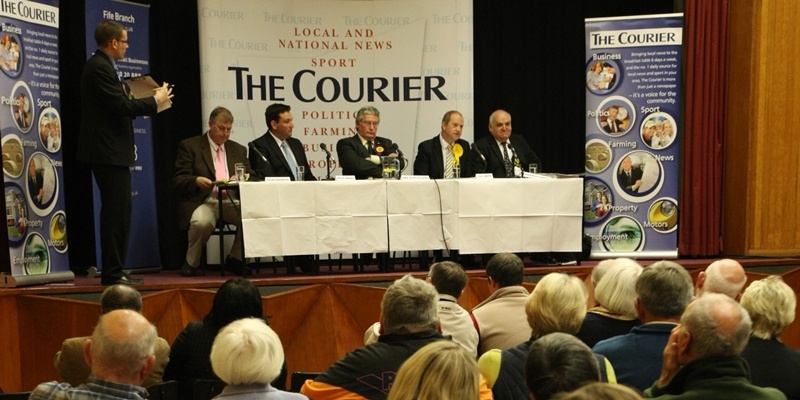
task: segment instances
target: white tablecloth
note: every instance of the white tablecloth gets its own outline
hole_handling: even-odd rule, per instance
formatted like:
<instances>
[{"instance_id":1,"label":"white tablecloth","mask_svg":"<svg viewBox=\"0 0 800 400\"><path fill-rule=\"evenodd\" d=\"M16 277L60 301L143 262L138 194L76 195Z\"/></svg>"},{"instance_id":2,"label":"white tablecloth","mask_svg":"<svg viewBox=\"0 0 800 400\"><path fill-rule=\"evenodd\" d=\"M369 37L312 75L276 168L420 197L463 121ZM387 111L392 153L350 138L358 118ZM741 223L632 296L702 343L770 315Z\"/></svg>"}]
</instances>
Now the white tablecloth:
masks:
<instances>
[{"instance_id":1,"label":"white tablecloth","mask_svg":"<svg viewBox=\"0 0 800 400\"><path fill-rule=\"evenodd\" d=\"M550 251L580 251L582 232L582 178L562 179L502 179L330 181L318 182L249 182L240 184L245 249L247 257L312 254L363 253L446 248L459 249L462 254L479 253Z\"/></svg>"}]
</instances>

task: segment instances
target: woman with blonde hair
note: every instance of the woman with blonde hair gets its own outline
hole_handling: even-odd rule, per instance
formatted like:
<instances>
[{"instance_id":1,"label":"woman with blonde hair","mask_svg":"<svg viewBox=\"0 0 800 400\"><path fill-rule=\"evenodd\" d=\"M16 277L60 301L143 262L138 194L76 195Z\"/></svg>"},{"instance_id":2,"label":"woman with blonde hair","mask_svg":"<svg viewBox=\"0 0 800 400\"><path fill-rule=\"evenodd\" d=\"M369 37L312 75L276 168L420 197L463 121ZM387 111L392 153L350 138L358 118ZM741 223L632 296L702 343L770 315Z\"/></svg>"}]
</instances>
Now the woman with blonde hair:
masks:
<instances>
[{"instance_id":1,"label":"woman with blonde hair","mask_svg":"<svg viewBox=\"0 0 800 400\"><path fill-rule=\"evenodd\" d=\"M797 378L797 373L800 369L800 351L788 346L780 340L781 332L794 321L796 313L796 296L794 290L777 275L773 275L766 278L752 282L742 295L740 301L741 306L746 309L752 321L752 333L748 343L741 355L750 365L751 381L754 385L779 389L790 399L800 399L800 382Z\"/></svg>"},{"instance_id":2,"label":"woman with blonde hair","mask_svg":"<svg viewBox=\"0 0 800 400\"><path fill-rule=\"evenodd\" d=\"M576 336L590 347L601 341L615 336L629 333L632 328L641 324L634 305L636 296L635 289L635 283L643 269L636 261L628 258L619 258L612 260L612 264L595 286L595 298L597 305L589 310Z\"/></svg>"},{"instance_id":3,"label":"woman with blonde hair","mask_svg":"<svg viewBox=\"0 0 800 400\"><path fill-rule=\"evenodd\" d=\"M449 340L440 340L424 346L403 363L395 379L387 400L480 400L480 372L476 361L465 349L458 344Z\"/></svg>"},{"instance_id":4,"label":"woman with blonde hair","mask_svg":"<svg viewBox=\"0 0 800 400\"><path fill-rule=\"evenodd\" d=\"M525 363L531 344L541 337L551 333L558 332L574 335L579 329L587 311L588 295L582 279L562 273L550 273L542 278L528 297L525 306L528 323L531 329L531 339L509 349L493 349L483 354L478 362L482 374L487 384L492 390L495 400L528 399L530 395L525 378ZM604 357L597 356L601 371L601 379L606 380L613 376L613 369ZM507 316L513 318L518 316Z\"/></svg>"}]
</instances>

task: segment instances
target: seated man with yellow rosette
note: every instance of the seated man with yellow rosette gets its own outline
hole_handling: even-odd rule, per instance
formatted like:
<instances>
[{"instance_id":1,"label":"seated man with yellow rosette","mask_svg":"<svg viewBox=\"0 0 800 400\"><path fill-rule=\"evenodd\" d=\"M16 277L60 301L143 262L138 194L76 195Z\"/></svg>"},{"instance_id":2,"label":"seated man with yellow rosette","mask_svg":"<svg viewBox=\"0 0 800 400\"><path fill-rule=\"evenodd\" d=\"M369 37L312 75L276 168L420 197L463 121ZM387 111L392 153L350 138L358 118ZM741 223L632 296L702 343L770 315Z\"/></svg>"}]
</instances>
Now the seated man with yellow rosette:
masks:
<instances>
[{"instance_id":1,"label":"seated man with yellow rosette","mask_svg":"<svg viewBox=\"0 0 800 400\"><path fill-rule=\"evenodd\" d=\"M460 177L470 177L474 175L471 169L471 163L466 160L470 152L471 147L467 141L460 138L464 123L463 116L459 111L451 110L444 114L442 121L440 134L419 144L417 153L414 163L414 175L426 175L433 179L454 178L454 166L461 166Z\"/></svg>"}]
</instances>

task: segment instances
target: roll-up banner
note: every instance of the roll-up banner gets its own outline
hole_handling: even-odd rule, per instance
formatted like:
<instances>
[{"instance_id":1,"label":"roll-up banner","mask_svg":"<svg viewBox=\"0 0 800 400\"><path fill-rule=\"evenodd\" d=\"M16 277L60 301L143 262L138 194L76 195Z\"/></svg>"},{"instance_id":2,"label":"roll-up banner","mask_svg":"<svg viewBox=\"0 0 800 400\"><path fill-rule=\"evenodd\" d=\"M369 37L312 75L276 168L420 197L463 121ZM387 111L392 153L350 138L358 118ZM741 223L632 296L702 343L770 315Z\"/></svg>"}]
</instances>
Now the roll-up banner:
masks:
<instances>
[{"instance_id":1,"label":"roll-up banner","mask_svg":"<svg viewBox=\"0 0 800 400\"><path fill-rule=\"evenodd\" d=\"M678 258L677 246L679 171L679 147L681 135L681 81L683 14L666 14L641 16L586 19L586 123L584 209L585 233L592 237L592 258L629 257Z\"/></svg>"},{"instance_id":2,"label":"roll-up banner","mask_svg":"<svg viewBox=\"0 0 800 400\"><path fill-rule=\"evenodd\" d=\"M465 120L463 135L470 143L474 136L472 65L473 57L473 27L472 0L388 1L272 0L198 0L199 16L203 126L214 106L225 106L232 111L235 121L231 139L243 145L268 131L264 113L267 106L275 102L290 105L294 121L293 136L304 144L315 177L326 176L326 157L319 145L323 143L330 149L335 149L338 140L355 134L355 113L361 106L372 105L381 111L378 135L397 142L405 156L412 160L418 143L436 136L440 131L442 116L449 110L460 110ZM479 116L478 121L485 121L488 116ZM338 168L331 175L341 174Z\"/></svg>"},{"instance_id":3,"label":"roll-up banner","mask_svg":"<svg viewBox=\"0 0 800 400\"><path fill-rule=\"evenodd\" d=\"M59 74L59 12L57 0L3 2L0 6L0 107L0 121L8 242L9 259L0 263L0 272L15 275L34 275L69 271L67 224L64 202L64 189Z\"/></svg>"},{"instance_id":4,"label":"roll-up banner","mask_svg":"<svg viewBox=\"0 0 800 400\"><path fill-rule=\"evenodd\" d=\"M135 140L135 165L131 167L132 201L132 215L126 269L161 267L157 224L151 118L138 117L133 120ZM123 79L144 75L150 73L149 60L149 6L128 2L108 0L86 0L86 59L98 49L94 37L94 28L104 20L113 20L125 26L128 32L129 46L124 59L116 61ZM100 241L100 194L94 182L94 209L98 267L102 267ZM159 77L153 77L160 83Z\"/></svg>"}]
</instances>

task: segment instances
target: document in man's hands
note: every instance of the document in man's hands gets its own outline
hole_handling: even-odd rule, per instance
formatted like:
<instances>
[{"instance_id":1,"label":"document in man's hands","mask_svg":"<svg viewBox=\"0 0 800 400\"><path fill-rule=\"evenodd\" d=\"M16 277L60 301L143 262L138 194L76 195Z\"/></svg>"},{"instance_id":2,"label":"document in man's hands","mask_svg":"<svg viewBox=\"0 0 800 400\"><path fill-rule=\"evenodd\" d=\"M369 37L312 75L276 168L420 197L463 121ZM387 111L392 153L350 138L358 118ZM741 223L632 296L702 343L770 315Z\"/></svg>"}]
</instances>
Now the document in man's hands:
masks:
<instances>
[{"instance_id":1,"label":"document in man's hands","mask_svg":"<svg viewBox=\"0 0 800 400\"><path fill-rule=\"evenodd\" d=\"M132 97L137 99L151 97L153 96L155 90L162 86L154 81L150 75L141 76L125 79L125 83L129 86L129 92ZM164 103L157 108L159 113L171 107L172 103L171 100Z\"/></svg>"}]
</instances>

